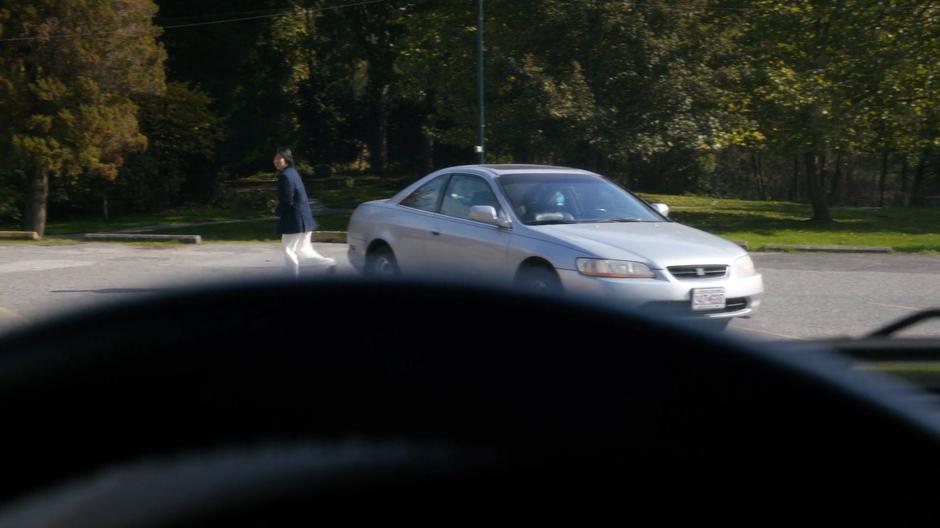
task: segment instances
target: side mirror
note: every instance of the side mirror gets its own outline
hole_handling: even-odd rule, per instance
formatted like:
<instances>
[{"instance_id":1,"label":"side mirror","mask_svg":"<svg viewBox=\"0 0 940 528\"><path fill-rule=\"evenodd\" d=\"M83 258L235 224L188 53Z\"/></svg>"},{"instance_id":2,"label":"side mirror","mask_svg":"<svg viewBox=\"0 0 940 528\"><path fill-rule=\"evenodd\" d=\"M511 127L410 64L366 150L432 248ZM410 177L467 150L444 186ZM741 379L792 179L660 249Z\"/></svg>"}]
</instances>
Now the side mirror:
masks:
<instances>
[{"instance_id":1,"label":"side mirror","mask_svg":"<svg viewBox=\"0 0 940 528\"><path fill-rule=\"evenodd\" d=\"M661 203L654 203L650 205L658 212L663 216L668 217L670 210L667 204Z\"/></svg>"},{"instance_id":2,"label":"side mirror","mask_svg":"<svg viewBox=\"0 0 940 528\"><path fill-rule=\"evenodd\" d=\"M470 219L481 222L505 228L511 227L511 223L509 220L501 219L497 215L496 211L493 206L477 205L470 208Z\"/></svg>"}]
</instances>

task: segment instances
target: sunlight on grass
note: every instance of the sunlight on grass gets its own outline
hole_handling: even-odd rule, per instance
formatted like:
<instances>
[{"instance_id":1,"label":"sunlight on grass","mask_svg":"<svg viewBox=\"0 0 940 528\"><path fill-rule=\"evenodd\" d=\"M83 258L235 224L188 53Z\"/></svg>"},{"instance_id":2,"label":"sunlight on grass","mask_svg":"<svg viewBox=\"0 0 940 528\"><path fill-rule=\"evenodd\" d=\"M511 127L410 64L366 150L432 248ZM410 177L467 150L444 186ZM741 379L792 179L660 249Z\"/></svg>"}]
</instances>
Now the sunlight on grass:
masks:
<instances>
[{"instance_id":1,"label":"sunlight on grass","mask_svg":"<svg viewBox=\"0 0 940 528\"><path fill-rule=\"evenodd\" d=\"M810 222L811 208L807 205L788 202L766 202L691 196L676 196L644 194L643 198L650 202L661 202L670 205L672 218L679 222L708 231L732 240L747 241L752 250L758 250L768 244L876 246L888 246L899 252L940 252L940 208L832 208L835 223L826 225Z\"/></svg>"},{"instance_id":2,"label":"sunlight on grass","mask_svg":"<svg viewBox=\"0 0 940 528\"><path fill-rule=\"evenodd\" d=\"M669 204L673 220L734 240L747 242L752 250L759 250L768 244L876 246L888 246L899 252L940 252L940 208L831 208L835 223L823 225L807 221L813 213L809 205L795 202L724 199L704 196L640 194L648 202L659 202ZM213 209L206 206L176 209L148 215L140 214L122 216L107 222L93 219L49 223L47 235L125 230L154 225L167 225L159 232L167 234L199 234L207 241L273 241L279 239L269 209ZM357 176L352 187L347 187L344 182L319 180L310 183L311 192L325 207L350 210L362 202L390 197L412 180ZM317 215L322 231L343 231L347 229L350 213ZM175 228L172 224L218 222L237 221L233 223Z\"/></svg>"},{"instance_id":3,"label":"sunlight on grass","mask_svg":"<svg viewBox=\"0 0 940 528\"><path fill-rule=\"evenodd\" d=\"M276 220L270 219L259 220L222 224L175 228L161 230L160 234L199 234L206 242L217 241L278 241L282 238L276 231ZM350 214L326 214L315 216L320 225L318 231L345 231L348 225Z\"/></svg>"}]
</instances>

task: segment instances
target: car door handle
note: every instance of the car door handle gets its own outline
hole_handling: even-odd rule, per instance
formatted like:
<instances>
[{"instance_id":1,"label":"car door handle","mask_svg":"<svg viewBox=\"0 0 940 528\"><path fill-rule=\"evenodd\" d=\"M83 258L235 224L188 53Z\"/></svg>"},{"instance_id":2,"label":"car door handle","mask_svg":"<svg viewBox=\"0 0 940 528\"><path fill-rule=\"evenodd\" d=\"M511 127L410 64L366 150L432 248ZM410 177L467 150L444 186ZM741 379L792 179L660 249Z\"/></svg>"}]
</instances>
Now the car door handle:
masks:
<instances>
[{"instance_id":1,"label":"car door handle","mask_svg":"<svg viewBox=\"0 0 940 528\"><path fill-rule=\"evenodd\" d=\"M433 231L432 229L431 234L435 236L440 236L440 232L438 231Z\"/></svg>"}]
</instances>

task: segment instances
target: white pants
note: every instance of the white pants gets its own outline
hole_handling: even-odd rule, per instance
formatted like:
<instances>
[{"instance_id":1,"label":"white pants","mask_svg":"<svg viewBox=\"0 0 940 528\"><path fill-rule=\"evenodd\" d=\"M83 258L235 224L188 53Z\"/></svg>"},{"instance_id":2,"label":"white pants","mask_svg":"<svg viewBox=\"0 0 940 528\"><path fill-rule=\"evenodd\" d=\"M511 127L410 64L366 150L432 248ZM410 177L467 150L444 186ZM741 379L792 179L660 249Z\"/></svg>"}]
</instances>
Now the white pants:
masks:
<instances>
[{"instance_id":1,"label":"white pants","mask_svg":"<svg viewBox=\"0 0 940 528\"><path fill-rule=\"evenodd\" d=\"M304 233L290 234L282 234L282 243L284 248L285 266L288 272L293 276L299 276L300 258L314 259L326 262L332 262L332 260L322 256L313 247L311 241L312 232L309 231Z\"/></svg>"}]
</instances>

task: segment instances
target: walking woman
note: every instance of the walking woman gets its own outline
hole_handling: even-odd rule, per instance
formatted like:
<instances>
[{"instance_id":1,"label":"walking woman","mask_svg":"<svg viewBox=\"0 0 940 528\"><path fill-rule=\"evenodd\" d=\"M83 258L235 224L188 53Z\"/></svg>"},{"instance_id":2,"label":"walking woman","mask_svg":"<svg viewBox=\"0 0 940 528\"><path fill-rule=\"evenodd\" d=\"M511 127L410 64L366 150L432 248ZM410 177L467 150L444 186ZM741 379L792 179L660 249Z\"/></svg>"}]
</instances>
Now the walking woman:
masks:
<instances>
[{"instance_id":1,"label":"walking woman","mask_svg":"<svg viewBox=\"0 0 940 528\"><path fill-rule=\"evenodd\" d=\"M282 235L286 269L293 277L298 277L300 272L300 258L310 259L321 265L329 266L331 270L335 269L336 260L320 255L313 247L311 241L312 232L319 226L312 215L307 194L303 183L294 165L291 149L281 147L276 150L273 161L278 172L278 201L275 213L279 216L278 233Z\"/></svg>"}]
</instances>

